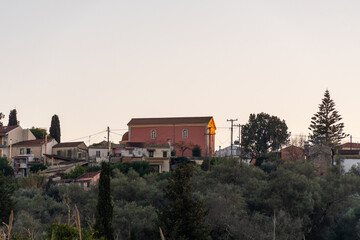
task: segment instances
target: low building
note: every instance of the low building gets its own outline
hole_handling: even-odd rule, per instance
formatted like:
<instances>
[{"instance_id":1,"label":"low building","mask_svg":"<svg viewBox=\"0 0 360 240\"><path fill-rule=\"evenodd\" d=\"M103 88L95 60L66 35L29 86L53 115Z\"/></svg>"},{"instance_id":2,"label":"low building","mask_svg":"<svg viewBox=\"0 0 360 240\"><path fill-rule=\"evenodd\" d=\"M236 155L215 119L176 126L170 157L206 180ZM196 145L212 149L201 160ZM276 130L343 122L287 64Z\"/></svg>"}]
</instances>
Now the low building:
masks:
<instances>
[{"instance_id":1,"label":"low building","mask_svg":"<svg viewBox=\"0 0 360 240\"><path fill-rule=\"evenodd\" d=\"M304 160L305 158L305 150L302 148L293 145L286 147L282 149L281 149L280 153L281 157L282 160L287 161L291 161Z\"/></svg>"},{"instance_id":2,"label":"low building","mask_svg":"<svg viewBox=\"0 0 360 240\"><path fill-rule=\"evenodd\" d=\"M63 143L59 143L54 146L53 147L53 152L52 150L53 155L56 155L60 157L64 157L69 159L76 160L84 161L88 161L88 149L85 143L83 142L65 142Z\"/></svg>"},{"instance_id":3,"label":"low building","mask_svg":"<svg viewBox=\"0 0 360 240\"><path fill-rule=\"evenodd\" d=\"M13 159L12 165L13 165L15 177L24 177L28 176L29 172L30 172L31 164L36 162L33 156L33 155L28 154L30 155L21 155L14 158ZM39 163L38 161L37 163Z\"/></svg>"},{"instance_id":4,"label":"low building","mask_svg":"<svg viewBox=\"0 0 360 240\"><path fill-rule=\"evenodd\" d=\"M149 163L156 171L161 172L166 172L170 171L170 166L171 148L169 144L156 144L154 143L148 144L140 142L127 142L124 144L122 144L121 155L122 162L145 161Z\"/></svg>"},{"instance_id":5,"label":"low building","mask_svg":"<svg viewBox=\"0 0 360 240\"><path fill-rule=\"evenodd\" d=\"M147 152L144 160L148 162L155 170L161 173L162 172L169 172L170 170L170 163L171 147L167 144L147 144L146 147L146 152Z\"/></svg>"},{"instance_id":6,"label":"low building","mask_svg":"<svg viewBox=\"0 0 360 240\"><path fill-rule=\"evenodd\" d=\"M12 147L12 156L14 157L26 155L32 155L35 161L40 161L46 165L46 161L44 157L45 154L50 154L52 153L52 149L57 143L55 139L48 139L46 145L45 143L45 139L37 139L33 140L23 141L13 144Z\"/></svg>"},{"instance_id":7,"label":"low building","mask_svg":"<svg viewBox=\"0 0 360 240\"><path fill-rule=\"evenodd\" d=\"M124 144L122 144L121 153L122 161L125 162L136 160L144 160L144 158L146 155L146 144L141 142L127 142Z\"/></svg>"},{"instance_id":8,"label":"low building","mask_svg":"<svg viewBox=\"0 0 360 240\"><path fill-rule=\"evenodd\" d=\"M89 172L85 173L77 178L75 182L84 190L86 191L91 190L92 187L98 184L98 183L100 176L101 171L96 171L98 172Z\"/></svg>"},{"instance_id":9,"label":"low building","mask_svg":"<svg viewBox=\"0 0 360 240\"><path fill-rule=\"evenodd\" d=\"M227 157L234 156L239 157L241 153L241 148L237 145L233 145L232 150L232 155L231 152L231 146L226 147L218 150L218 151L215 152L215 157Z\"/></svg>"},{"instance_id":10,"label":"low building","mask_svg":"<svg viewBox=\"0 0 360 240\"><path fill-rule=\"evenodd\" d=\"M106 161L106 163L109 159L109 145L107 141L102 141L102 142L95 144L92 145L88 147L89 159L90 162L93 163L101 163L102 161Z\"/></svg>"}]
</instances>

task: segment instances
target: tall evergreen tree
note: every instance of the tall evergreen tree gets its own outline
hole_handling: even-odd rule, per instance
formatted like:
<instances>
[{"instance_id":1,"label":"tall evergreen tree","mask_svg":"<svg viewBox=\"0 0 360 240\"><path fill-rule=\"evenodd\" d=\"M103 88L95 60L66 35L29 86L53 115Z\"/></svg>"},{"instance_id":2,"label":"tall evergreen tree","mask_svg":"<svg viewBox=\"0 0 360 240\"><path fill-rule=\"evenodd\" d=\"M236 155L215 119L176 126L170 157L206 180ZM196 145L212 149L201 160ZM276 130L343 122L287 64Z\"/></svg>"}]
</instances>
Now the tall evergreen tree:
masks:
<instances>
[{"instance_id":1,"label":"tall evergreen tree","mask_svg":"<svg viewBox=\"0 0 360 240\"><path fill-rule=\"evenodd\" d=\"M107 240L111 240L114 239L112 223L113 213L113 204L111 195L110 184L110 164L103 162L102 164L101 175L100 173L98 200L96 208L96 219L95 228L97 237L103 237Z\"/></svg>"},{"instance_id":2,"label":"tall evergreen tree","mask_svg":"<svg viewBox=\"0 0 360 240\"><path fill-rule=\"evenodd\" d=\"M328 90L326 90L324 94L324 98L322 100L321 104L319 104L319 110L311 119L311 123L309 128L312 132L309 136L311 143L321 143L331 147L335 147L340 144L341 140L348 136L343 131L344 123L340 122L342 119L341 115L336 111L334 102L331 98Z\"/></svg>"},{"instance_id":3,"label":"tall evergreen tree","mask_svg":"<svg viewBox=\"0 0 360 240\"><path fill-rule=\"evenodd\" d=\"M17 113L16 109L14 109L10 111L9 118L8 126L16 126L18 124L17 117Z\"/></svg>"},{"instance_id":4,"label":"tall evergreen tree","mask_svg":"<svg viewBox=\"0 0 360 240\"><path fill-rule=\"evenodd\" d=\"M14 204L11 197L12 193L6 186L6 183L5 178L3 174L4 173L0 171L0 222L8 222L11 211L14 207Z\"/></svg>"},{"instance_id":5,"label":"tall evergreen tree","mask_svg":"<svg viewBox=\"0 0 360 240\"><path fill-rule=\"evenodd\" d=\"M1 122L1 118L2 120L5 116L1 111L0 114L0 126L3 126L3 123Z\"/></svg>"},{"instance_id":6,"label":"tall evergreen tree","mask_svg":"<svg viewBox=\"0 0 360 240\"><path fill-rule=\"evenodd\" d=\"M204 219L207 213L208 212L204 210L202 201L197 200L191 195L192 188L191 179L193 175L193 165L181 165L183 166L178 166L169 179L168 185L165 189L165 197L168 202L168 206L164 206L158 214L159 222L165 236L165 239L170 240L184 239L188 240L195 239L200 240L207 239L208 234L208 230L204 223Z\"/></svg>"},{"instance_id":7,"label":"tall evergreen tree","mask_svg":"<svg viewBox=\"0 0 360 240\"><path fill-rule=\"evenodd\" d=\"M51 125L50 129L49 130L51 136L52 136L59 144L61 139L61 135L60 124L59 118L56 114L52 116Z\"/></svg>"}]
</instances>

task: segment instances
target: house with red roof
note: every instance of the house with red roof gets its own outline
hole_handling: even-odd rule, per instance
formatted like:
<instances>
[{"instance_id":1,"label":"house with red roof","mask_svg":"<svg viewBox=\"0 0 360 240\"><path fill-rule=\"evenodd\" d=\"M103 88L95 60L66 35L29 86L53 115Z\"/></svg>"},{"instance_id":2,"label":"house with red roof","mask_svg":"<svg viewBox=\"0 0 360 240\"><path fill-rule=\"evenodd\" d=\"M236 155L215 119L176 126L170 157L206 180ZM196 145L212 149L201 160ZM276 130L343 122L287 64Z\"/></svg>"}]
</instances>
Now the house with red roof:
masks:
<instances>
[{"instance_id":1,"label":"house with red roof","mask_svg":"<svg viewBox=\"0 0 360 240\"><path fill-rule=\"evenodd\" d=\"M123 135L122 143L131 142L141 142L147 144L169 144L175 156L181 156L192 157L192 148L196 145L200 146L201 150L201 157L209 156L213 156L214 152L216 126L213 117L209 116L207 117L182 117L160 118L134 118L129 121L128 126L128 132ZM150 149L147 154L150 155L152 150Z\"/></svg>"},{"instance_id":2,"label":"house with red roof","mask_svg":"<svg viewBox=\"0 0 360 240\"><path fill-rule=\"evenodd\" d=\"M280 153L281 159L287 161L291 161L304 160L305 158L305 150L302 148L292 145L286 147L282 149L281 149Z\"/></svg>"},{"instance_id":3,"label":"house with red roof","mask_svg":"<svg viewBox=\"0 0 360 240\"><path fill-rule=\"evenodd\" d=\"M76 181L76 182L82 189L86 191L91 190L92 187L98 184L98 183L100 176L101 171L96 171L98 172L89 172L85 173L77 178Z\"/></svg>"},{"instance_id":4,"label":"house with red roof","mask_svg":"<svg viewBox=\"0 0 360 240\"><path fill-rule=\"evenodd\" d=\"M51 154L52 152L52 147L59 143L54 139L47 139L47 142L45 142L45 139L34 139L36 140L31 140L23 141L16 143L12 145L12 156L15 157L20 156L31 155L34 159L39 161L44 159L44 155L47 154Z\"/></svg>"}]
</instances>

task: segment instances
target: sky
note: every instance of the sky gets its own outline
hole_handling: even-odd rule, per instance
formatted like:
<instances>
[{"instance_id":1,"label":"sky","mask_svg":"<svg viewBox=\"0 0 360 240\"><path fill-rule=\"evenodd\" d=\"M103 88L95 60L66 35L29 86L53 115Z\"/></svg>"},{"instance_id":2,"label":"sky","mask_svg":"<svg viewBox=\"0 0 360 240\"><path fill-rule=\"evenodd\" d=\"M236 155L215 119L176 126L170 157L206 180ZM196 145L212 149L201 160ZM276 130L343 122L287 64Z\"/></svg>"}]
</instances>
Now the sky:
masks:
<instances>
[{"instance_id":1,"label":"sky","mask_svg":"<svg viewBox=\"0 0 360 240\"><path fill-rule=\"evenodd\" d=\"M265 112L285 120L292 135L308 135L311 116L316 113L324 93L328 89L345 124L345 132L352 135L354 142L360 142L359 113L357 99L360 88L360 1L308 0L299 1L285 0L239 0L217 1L211 0L171 1L167 0L125 1L54 1L21 0L17 1L0 1L0 74L1 92L0 111L7 116L2 121L7 124L10 110L16 107L18 120L23 128L40 127L49 129L52 115L57 114L60 118L62 141L82 140L87 144L104 140L106 127L110 127L112 141L119 141L131 118L146 117L213 116L218 129L216 133L216 148L230 145L230 124L226 119L238 119L237 124L246 124L251 113ZM235 129L234 140L238 135Z\"/></svg>"}]
</instances>

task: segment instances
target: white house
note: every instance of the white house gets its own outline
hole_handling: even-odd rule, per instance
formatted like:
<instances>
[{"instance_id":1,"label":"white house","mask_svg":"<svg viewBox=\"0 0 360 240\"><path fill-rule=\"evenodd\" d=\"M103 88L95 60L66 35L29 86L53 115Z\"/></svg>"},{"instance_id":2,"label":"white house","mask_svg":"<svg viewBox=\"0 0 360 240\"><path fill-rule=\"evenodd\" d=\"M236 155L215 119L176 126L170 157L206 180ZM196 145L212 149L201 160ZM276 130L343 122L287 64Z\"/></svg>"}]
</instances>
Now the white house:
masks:
<instances>
[{"instance_id":1,"label":"white house","mask_svg":"<svg viewBox=\"0 0 360 240\"><path fill-rule=\"evenodd\" d=\"M12 157L10 153L10 145L15 144L22 141L33 140L37 139L35 137L29 129L22 129L21 126L1 126L0 129L0 157L7 157L8 159Z\"/></svg>"}]
</instances>

